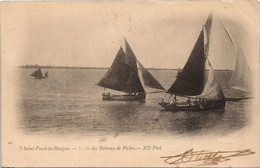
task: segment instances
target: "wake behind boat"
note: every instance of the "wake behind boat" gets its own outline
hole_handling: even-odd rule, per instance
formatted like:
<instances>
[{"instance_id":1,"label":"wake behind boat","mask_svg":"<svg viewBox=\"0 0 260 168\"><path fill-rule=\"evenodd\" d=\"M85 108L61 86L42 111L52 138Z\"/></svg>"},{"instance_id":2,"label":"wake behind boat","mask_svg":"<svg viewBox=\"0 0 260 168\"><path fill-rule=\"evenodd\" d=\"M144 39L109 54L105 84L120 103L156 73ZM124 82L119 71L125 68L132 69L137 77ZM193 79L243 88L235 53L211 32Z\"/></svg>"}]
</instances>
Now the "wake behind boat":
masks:
<instances>
[{"instance_id":1,"label":"wake behind boat","mask_svg":"<svg viewBox=\"0 0 260 168\"><path fill-rule=\"evenodd\" d=\"M173 100L165 103L163 99L159 104L164 108L169 110L178 111L188 111L192 110L196 111L207 110L217 110L225 108L226 101L221 87L215 76L213 68L208 58L209 47L211 26L212 22L212 15L210 15L207 20L205 25L202 29L194 47L187 62L175 81L166 93L173 95L175 95ZM207 82L204 87L205 78L205 74L204 72L206 60L207 60L209 69L209 73ZM177 102L177 96L183 97L187 98L187 101ZM204 40L204 35L207 37Z\"/></svg>"},{"instance_id":2,"label":"wake behind boat","mask_svg":"<svg viewBox=\"0 0 260 168\"><path fill-rule=\"evenodd\" d=\"M125 53L121 46L111 66L103 78L99 81L97 85L104 87L104 93L102 94L103 100L130 101L144 101L146 97L146 93L139 77L137 63L138 63L143 79L144 85L156 89L165 90L161 85L141 63L137 60L135 55L131 48L126 39L125 40ZM107 88L127 93L128 94L118 95L112 94L109 92L105 93L105 88Z\"/></svg>"},{"instance_id":3,"label":"wake behind boat","mask_svg":"<svg viewBox=\"0 0 260 168\"><path fill-rule=\"evenodd\" d=\"M47 77L48 77L48 72L46 72L44 76L42 75L41 68L39 68L39 69L34 71L30 76L34 77L36 79L43 79Z\"/></svg>"}]
</instances>

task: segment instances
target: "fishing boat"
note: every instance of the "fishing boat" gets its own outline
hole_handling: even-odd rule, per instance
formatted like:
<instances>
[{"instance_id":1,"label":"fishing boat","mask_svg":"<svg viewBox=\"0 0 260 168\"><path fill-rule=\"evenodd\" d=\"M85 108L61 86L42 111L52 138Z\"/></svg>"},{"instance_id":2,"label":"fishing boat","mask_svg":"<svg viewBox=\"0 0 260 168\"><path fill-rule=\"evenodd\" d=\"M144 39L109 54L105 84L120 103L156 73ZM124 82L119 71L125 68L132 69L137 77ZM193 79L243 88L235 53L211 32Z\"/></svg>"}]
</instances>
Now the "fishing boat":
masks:
<instances>
[{"instance_id":1,"label":"fishing boat","mask_svg":"<svg viewBox=\"0 0 260 168\"><path fill-rule=\"evenodd\" d=\"M243 92L245 96L241 97L226 97L226 100L229 101L237 101L245 99L249 99L253 97L252 94L252 74L250 70L249 66L246 60L242 50L238 43L232 38L231 34L228 30L226 26L221 22L220 22L226 33L231 43L234 48L236 57L236 63L235 68L232 74L229 84L230 87L239 91Z\"/></svg>"},{"instance_id":2,"label":"fishing boat","mask_svg":"<svg viewBox=\"0 0 260 168\"><path fill-rule=\"evenodd\" d=\"M42 75L41 68L39 68L39 69L34 71L30 76L34 77L36 79L43 79L47 77L48 77L48 72L46 72L44 76Z\"/></svg>"},{"instance_id":3,"label":"fishing boat","mask_svg":"<svg viewBox=\"0 0 260 168\"><path fill-rule=\"evenodd\" d=\"M182 70L177 77L175 81L172 85L166 92L172 96L174 95L174 99L170 102L166 102L163 100L158 104L166 109L174 111L190 111L213 110L225 109L226 100L221 87L215 76L213 68L209 60L208 55L209 49L210 35L212 20L212 15L209 15L205 25L203 27L188 59L185 65ZM208 74L208 78L206 81L205 68L207 62L209 70ZM181 97L185 99L185 101L177 101L177 96ZM207 83L204 85L205 81ZM206 38L203 37L206 36Z\"/></svg>"},{"instance_id":4,"label":"fishing boat","mask_svg":"<svg viewBox=\"0 0 260 168\"><path fill-rule=\"evenodd\" d=\"M103 100L132 101L144 101L146 97L146 93L139 77L138 68L138 64L142 75L144 83L144 85L154 89L165 90L162 86L152 75L136 58L134 53L126 39L125 40L125 53L121 46L111 66L107 72L103 77L98 83L99 86L104 87L104 91L102 95ZM111 92L105 92L105 88L108 88L114 90L123 92L123 94L118 95L109 93Z\"/></svg>"}]
</instances>

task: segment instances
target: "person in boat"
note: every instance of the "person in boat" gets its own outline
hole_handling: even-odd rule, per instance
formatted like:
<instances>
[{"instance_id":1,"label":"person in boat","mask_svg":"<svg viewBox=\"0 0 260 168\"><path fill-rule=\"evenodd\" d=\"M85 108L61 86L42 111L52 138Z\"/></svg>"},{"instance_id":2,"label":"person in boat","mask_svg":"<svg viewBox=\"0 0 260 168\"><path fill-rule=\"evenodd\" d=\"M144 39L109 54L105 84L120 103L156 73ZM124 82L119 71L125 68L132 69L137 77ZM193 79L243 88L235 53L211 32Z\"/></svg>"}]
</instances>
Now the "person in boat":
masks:
<instances>
[{"instance_id":1,"label":"person in boat","mask_svg":"<svg viewBox=\"0 0 260 168\"><path fill-rule=\"evenodd\" d=\"M164 97L161 102L162 103L164 103Z\"/></svg>"},{"instance_id":2,"label":"person in boat","mask_svg":"<svg viewBox=\"0 0 260 168\"><path fill-rule=\"evenodd\" d=\"M175 104L176 102L174 99L170 101L170 104Z\"/></svg>"},{"instance_id":3,"label":"person in boat","mask_svg":"<svg viewBox=\"0 0 260 168\"><path fill-rule=\"evenodd\" d=\"M177 99L175 94L174 99L174 101L177 102Z\"/></svg>"},{"instance_id":4,"label":"person in boat","mask_svg":"<svg viewBox=\"0 0 260 168\"><path fill-rule=\"evenodd\" d=\"M189 106L191 105L191 101L190 96L187 100L188 107Z\"/></svg>"},{"instance_id":5,"label":"person in boat","mask_svg":"<svg viewBox=\"0 0 260 168\"><path fill-rule=\"evenodd\" d=\"M107 96L110 96L110 92L109 93L108 91Z\"/></svg>"},{"instance_id":6,"label":"person in boat","mask_svg":"<svg viewBox=\"0 0 260 168\"><path fill-rule=\"evenodd\" d=\"M170 102L170 104L175 104L177 102L176 95L174 97Z\"/></svg>"}]
</instances>

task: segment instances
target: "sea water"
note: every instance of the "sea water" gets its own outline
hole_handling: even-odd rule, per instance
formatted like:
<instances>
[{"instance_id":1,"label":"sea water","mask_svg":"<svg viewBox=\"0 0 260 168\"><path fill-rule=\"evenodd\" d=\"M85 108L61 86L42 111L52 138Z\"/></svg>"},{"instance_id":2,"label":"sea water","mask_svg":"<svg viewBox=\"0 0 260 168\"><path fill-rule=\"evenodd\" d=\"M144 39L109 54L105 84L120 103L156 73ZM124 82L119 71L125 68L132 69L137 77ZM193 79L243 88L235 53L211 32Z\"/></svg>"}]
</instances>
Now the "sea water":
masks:
<instances>
[{"instance_id":1,"label":"sea water","mask_svg":"<svg viewBox=\"0 0 260 168\"><path fill-rule=\"evenodd\" d=\"M103 77L108 69L42 69L42 73L48 71L49 77L45 79L37 80L29 76L35 69L30 69L18 68L19 73L19 91L18 96L19 129L26 134L31 134L35 135L39 134L60 136L65 135L77 135L90 136L116 134L132 135L137 134L142 136L149 135L179 135L186 136L206 134L218 134L223 135L240 130L250 122L249 115L247 108L252 100L250 99L234 102L227 102L225 110L221 111L208 111L186 112L184 111L174 112L163 109L158 103L164 98L169 98L169 94L163 93L147 94L145 102L104 101L102 99L103 88L95 84ZM218 80L219 80L224 91L225 96L230 97L234 97L245 96L241 93L227 86L233 71L215 71ZM177 70L149 70L156 79L167 89L169 88L176 78ZM146 92L152 92L157 90L150 89L144 86ZM111 94L119 92L109 90Z\"/></svg>"}]
</instances>

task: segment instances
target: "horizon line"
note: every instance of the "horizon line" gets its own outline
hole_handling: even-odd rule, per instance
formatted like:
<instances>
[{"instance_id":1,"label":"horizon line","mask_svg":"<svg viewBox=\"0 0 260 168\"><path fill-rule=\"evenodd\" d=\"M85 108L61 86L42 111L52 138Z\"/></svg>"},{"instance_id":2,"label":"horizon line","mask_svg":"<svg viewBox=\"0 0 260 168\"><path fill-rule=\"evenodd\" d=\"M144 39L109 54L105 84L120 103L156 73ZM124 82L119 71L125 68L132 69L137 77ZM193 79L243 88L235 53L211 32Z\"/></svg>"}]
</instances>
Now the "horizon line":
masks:
<instances>
[{"instance_id":1,"label":"horizon line","mask_svg":"<svg viewBox=\"0 0 260 168\"><path fill-rule=\"evenodd\" d=\"M99 67L83 66L63 66L47 65L40 65L34 64L36 65L18 65L18 67L23 68L33 69L34 68L38 68L55 69L108 69L111 67ZM182 70L182 68L159 68L153 67L149 67L145 69L152 70L178 70L178 69ZM224 71L234 71L231 69L215 69L213 70ZM208 70L207 68L206 70Z\"/></svg>"}]
</instances>

